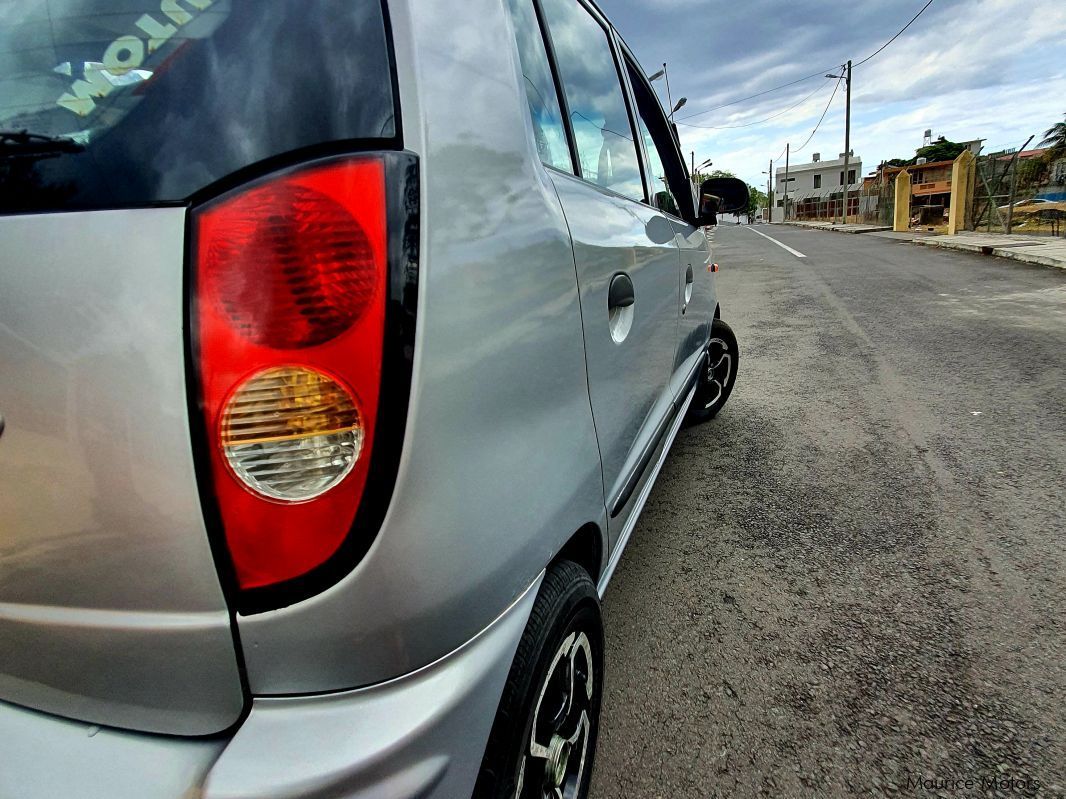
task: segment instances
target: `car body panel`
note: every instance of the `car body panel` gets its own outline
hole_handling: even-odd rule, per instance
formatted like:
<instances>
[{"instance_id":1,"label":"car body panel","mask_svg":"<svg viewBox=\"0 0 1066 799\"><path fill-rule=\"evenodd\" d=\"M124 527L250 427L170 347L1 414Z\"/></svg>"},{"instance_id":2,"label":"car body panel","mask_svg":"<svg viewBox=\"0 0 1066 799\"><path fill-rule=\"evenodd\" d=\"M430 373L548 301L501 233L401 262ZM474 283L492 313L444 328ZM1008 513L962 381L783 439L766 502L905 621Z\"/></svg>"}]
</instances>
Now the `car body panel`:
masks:
<instances>
[{"instance_id":1,"label":"car body panel","mask_svg":"<svg viewBox=\"0 0 1066 799\"><path fill-rule=\"evenodd\" d=\"M202 799L273 799L280 796L307 799L397 799L452 799L470 794L479 769L498 700L544 574L540 574L518 599L485 629L455 651L417 671L376 686L321 696L255 699L250 714L209 773Z\"/></svg>"},{"instance_id":2,"label":"car body panel","mask_svg":"<svg viewBox=\"0 0 1066 799\"><path fill-rule=\"evenodd\" d=\"M671 218L679 246L681 261L679 280L680 296L678 342L675 360L675 373L683 372L682 365L696 353L705 348L709 339L711 323L717 302L715 276L711 269L711 255L706 234L702 228L690 225L676 218ZM692 275L691 292L687 294L687 276Z\"/></svg>"},{"instance_id":3,"label":"car body panel","mask_svg":"<svg viewBox=\"0 0 1066 799\"><path fill-rule=\"evenodd\" d=\"M612 547L625 521L625 513L616 513L613 504L639 465L641 451L669 410L668 387L676 341L678 251L672 227L666 216L657 210L571 176L551 172L569 224L581 295L582 319L590 395L599 446ZM612 279L621 274L628 275L634 286L633 320L626 336L618 342L611 329L608 294Z\"/></svg>"},{"instance_id":4,"label":"car body panel","mask_svg":"<svg viewBox=\"0 0 1066 799\"><path fill-rule=\"evenodd\" d=\"M183 320L184 208L166 208L0 217L0 411L6 420L0 447L0 699L91 722L173 734L208 734L235 722L244 703L228 613L206 533L193 464L186 390Z\"/></svg>"},{"instance_id":5,"label":"car body panel","mask_svg":"<svg viewBox=\"0 0 1066 799\"><path fill-rule=\"evenodd\" d=\"M422 119L405 127L405 147L420 156L422 212L418 311L412 384L404 446L391 505L373 545L351 573L319 595L279 610L238 617L251 691L260 695L339 690L380 682L424 666L468 640L513 601L577 530L590 523L603 530L604 510L598 451L588 396L577 286L569 235L555 189L536 159L514 48L499 45L513 39L502 3L476 0L459 15L446 5L415 0L389 4L402 106L417 102ZM453 100L456 86L468 86L461 104Z\"/></svg>"},{"instance_id":6,"label":"car body panel","mask_svg":"<svg viewBox=\"0 0 1066 799\"><path fill-rule=\"evenodd\" d=\"M225 737L192 738L148 734L115 729L59 717L0 702L0 796L4 799L56 799L61 796L82 799L189 799L196 796L206 774L226 744Z\"/></svg>"}]
</instances>

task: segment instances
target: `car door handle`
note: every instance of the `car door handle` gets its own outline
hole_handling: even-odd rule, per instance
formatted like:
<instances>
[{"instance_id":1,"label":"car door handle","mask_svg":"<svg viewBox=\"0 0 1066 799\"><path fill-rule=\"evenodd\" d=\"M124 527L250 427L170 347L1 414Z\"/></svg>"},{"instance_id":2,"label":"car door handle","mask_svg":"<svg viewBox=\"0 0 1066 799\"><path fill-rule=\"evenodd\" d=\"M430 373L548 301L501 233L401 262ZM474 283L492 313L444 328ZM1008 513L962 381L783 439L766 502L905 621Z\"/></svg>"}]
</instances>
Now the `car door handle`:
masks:
<instances>
[{"instance_id":1,"label":"car door handle","mask_svg":"<svg viewBox=\"0 0 1066 799\"><path fill-rule=\"evenodd\" d=\"M633 305L635 301L634 285L630 277L624 273L618 273L612 279L609 288L608 304L609 310L619 309L629 307Z\"/></svg>"},{"instance_id":2,"label":"car door handle","mask_svg":"<svg viewBox=\"0 0 1066 799\"><path fill-rule=\"evenodd\" d=\"M685 282L681 307L681 313L685 315L688 305L692 298L694 287L694 273L691 264L686 267Z\"/></svg>"}]
</instances>

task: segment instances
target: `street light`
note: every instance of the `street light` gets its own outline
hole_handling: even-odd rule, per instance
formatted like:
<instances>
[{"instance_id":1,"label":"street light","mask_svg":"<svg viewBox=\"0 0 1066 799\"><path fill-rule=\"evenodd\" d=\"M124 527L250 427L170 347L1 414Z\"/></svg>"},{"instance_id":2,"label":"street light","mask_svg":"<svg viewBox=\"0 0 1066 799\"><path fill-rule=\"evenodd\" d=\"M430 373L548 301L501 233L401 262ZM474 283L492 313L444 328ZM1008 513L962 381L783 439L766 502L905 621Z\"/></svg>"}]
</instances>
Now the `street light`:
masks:
<instances>
[{"instance_id":1,"label":"street light","mask_svg":"<svg viewBox=\"0 0 1066 799\"><path fill-rule=\"evenodd\" d=\"M671 120L674 113L683 107L687 102L687 97L682 97L673 107L670 114Z\"/></svg>"},{"instance_id":2,"label":"street light","mask_svg":"<svg viewBox=\"0 0 1066 799\"><path fill-rule=\"evenodd\" d=\"M668 105L673 105L670 89L667 66L667 62L662 62L662 69L658 71L649 77L649 81L654 81L661 77L664 77L666 85L668 98ZM675 110L685 103L685 99L683 98L679 105L674 108ZM671 120L672 116L673 111L671 111Z\"/></svg>"},{"instance_id":3,"label":"street light","mask_svg":"<svg viewBox=\"0 0 1066 799\"><path fill-rule=\"evenodd\" d=\"M692 179L694 183L698 183L699 173L702 168L712 166L712 159L707 159L699 165L697 167L694 162L694 150L693 152L693 158Z\"/></svg>"}]
</instances>

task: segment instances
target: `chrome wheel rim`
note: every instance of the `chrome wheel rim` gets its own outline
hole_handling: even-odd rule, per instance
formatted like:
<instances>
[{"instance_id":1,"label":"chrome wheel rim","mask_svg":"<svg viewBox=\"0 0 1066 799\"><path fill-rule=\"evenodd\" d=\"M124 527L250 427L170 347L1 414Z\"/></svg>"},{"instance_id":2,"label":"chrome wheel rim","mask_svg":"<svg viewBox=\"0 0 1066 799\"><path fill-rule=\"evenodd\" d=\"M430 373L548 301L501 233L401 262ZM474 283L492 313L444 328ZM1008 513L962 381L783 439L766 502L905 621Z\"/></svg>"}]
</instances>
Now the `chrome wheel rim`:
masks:
<instances>
[{"instance_id":1,"label":"chrome wheel rim","mask_svg":"<svg viewBox=\"0 0 1066 799\"><path fill-rule=\"evenodd\" d=\"M515 795L516 799L577 799L584 778L589 751L595 678L591 644L584 632L571 632L562 642L554 655L539 691L529 739L520 764Z\"/></svg>"},{"instance_id":2,"label":"chrome wheel rim","mask_svg":"<svg viewBox=\"0 0 1066 799\"><path fill-rule=\"evenodd\" d=\"M708 347L708 363L705 374L705 383L709 396L704 405L704 409L709 409L721 399L732 378L733 366L733 357L729 350L727 342L719 338L712 338Z\"/></svg>"}]
</instances>

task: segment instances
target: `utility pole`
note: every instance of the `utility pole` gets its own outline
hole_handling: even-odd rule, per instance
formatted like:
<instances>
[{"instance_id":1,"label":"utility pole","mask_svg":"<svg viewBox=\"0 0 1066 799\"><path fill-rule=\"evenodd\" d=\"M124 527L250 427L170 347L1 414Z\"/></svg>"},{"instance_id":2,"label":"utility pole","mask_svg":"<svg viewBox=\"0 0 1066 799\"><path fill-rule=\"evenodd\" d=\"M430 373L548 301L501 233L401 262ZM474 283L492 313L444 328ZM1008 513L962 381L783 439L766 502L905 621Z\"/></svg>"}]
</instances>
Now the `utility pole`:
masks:
<instances>
[{"instance_id":1,"label":"utility pole","mask_svg":"<svg viewBox=\"0 0 1066 799\"><path fill-rule=\"evenodd\" d=\"M846 67L845 79L846 83L846 117L844 163L844 185L842 215L842 223L847 224L849 177L850 145L850 117L852 61L848 60Z\"/></svg>"},{"instance_id":2,"label":"utility pole","mask_svg":"<svg viewBox=\"0 0 1066 799\"><path fill-rule=\"evenodd\" d=\"M694 159L694 151L690 151L691 157L691 161L692 173L695 180L696 171Z\"/></svg>"},{"instance_id":3,"label":"utility pole","mask_svg":"<svg viewBox=\"0 0 1066 799\"><path fill-rule=\"evenodd\" d=\"M771 159L769 163L767 200L767 222L771 224L772 220L773 195L772 193L773 177L773 160Z\"/></svg>"},{"instance_id":4,"label":"utility pole","mask_svg":"<svg viewBox=\"0 0 1066 799\"><path fill-rule=\"evenodd\" d=\"M788 214L789 210L789 170L790 144L786 143L786 162L785 177L783 215L783 221L787 222L789 218Z\"/></svg>"}]
</instances>

